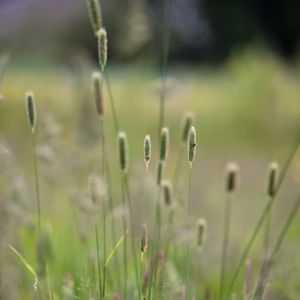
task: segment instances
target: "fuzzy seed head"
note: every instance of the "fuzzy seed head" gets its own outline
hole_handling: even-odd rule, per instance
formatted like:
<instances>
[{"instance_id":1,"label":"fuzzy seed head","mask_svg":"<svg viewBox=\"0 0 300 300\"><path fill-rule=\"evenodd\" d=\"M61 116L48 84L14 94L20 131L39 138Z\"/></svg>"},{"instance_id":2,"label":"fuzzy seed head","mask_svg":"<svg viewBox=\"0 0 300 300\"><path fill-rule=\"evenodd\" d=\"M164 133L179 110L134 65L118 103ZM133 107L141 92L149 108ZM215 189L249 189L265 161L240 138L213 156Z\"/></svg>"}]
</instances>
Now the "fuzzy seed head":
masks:
<instances>
[{"instance_id":1,"label":"fuzzy seed head","mask_svg":"<svg viewBox=\"0 0 300 300\"><path fill-rule=\"evenodd\" d=\"M173 203L173 188L172 183L168 180L163 180L162 183L163 194L164 202L166 206L171 206Z\"/></svg>"},{"instance_id":2,"label":"fuzzy seed head","mask_svg":"<svg viewBox=\"0 0 300 300\"><path fill-rule=\"evenodd\" d=\"M164 170L164 161L160 161L158 162L157 173L157 185L160 186L162 181Z\"/></svg>"},{"instance_id":3,"label":"fuzzy seed head","mask_svg":"<svg viewBox=\"0 0 300 300\"><path fill-rule=\"evenodd\" d=\"M160 146L160 160L162 161L166 161L168 156L169 144L169 129L165 127L161 129Z\"/></svg>"},{"instance_id":4,"label":"fuzzy seed head","mask_svg":"<svg viewBox=\"0 0 300 300\"><path fill-rule=\"evenodd\" d=\"M140 249L142 253L146 253L147 252L148 244L148 229L146 224L143 224L141 240L141 249Z\"/></svg>"},{"instance_id":5,"label":"fuzzy seed head","mask_svg":"<svg viewBox=\"0 0 300 300\"><path fill-rule=\"evenodd\" d=\"M151 158L151 142L150 135L146 135L144 141L144 159L147 169Z\"/></svg>"},{"instance_id":6,"label":"fuzzy seed head","mask_svg":"<svg viewBox=\"0 0 300 300\"><path fill-rule=\"evenodd\" d=\"M36 123L36 110L34 96L32 92L27 92L26 95L26 108L27 112L28 122L31 127L32 131L36 130L35 129Z\"/></svg>"},{"instance_id":7,"label":"fuzzy seed head","mask_svg":"<svg viewBox=\"0 0 300 300\"><path fill-rule=\"evenodd\" d=\"M95 34L101 29L102 25L102 20L101 11L99 3L99 0L86 0L89 14L92 26L95 33Z\"/></svg>"},{"instance_id":8,"label":"fuzzy seed head","mask_svg":"<svg viewBox=\"0 0 300 300\"><path fill-rule=\"evenodd\" d=\"M206 220L204 219L200 219L198 220L197 237L197 244L199 248L202 248L205 241L206 233L206 227L207 229Z\"/></svg>"},{"instance_id":9,"label":"fuzzy seed head","mask_svg":"<svg viewBox=\"0 0 300 300\"><path fill-rule=\"evenodd\" d=\"M191 126L190 131L189 129L188 142L188 159L190 163L191 165L195 157L196 149L196 132L195 127Z\"/></svg>"},{"instance_id":10,"label":"fuzzy seed head","mask_svg":"<svg viewBox=\"0 0 300 300\"><path fill-rule=\"evenodd\" d=\"M235 163L228 163L225 169L225 188L227 192L227 193L231 193L235 192L239 184L239 166Z\"/></svg>"},{"instance_id":11,"label":"fuzzy seed head","mask_svg":"<svg viewBox=\"0 0 300 300\"><path fill-rule=\"evenodd\" d=\"M101 76L100 72L94 72L92 75L92 82L94 99L96 104L97 113L101 116L103 115L103 96L102 91Z\"/></svg>"},{"instance_id":12,"label":"fuzzy seed head","mask_svg":"<svg viewBox=\"0 0 300 300\"><path fill-rule=\"evenodd\" d=\"M188 139L189 133L191 127L194 123L195 116L194 113L188 112L184 115L182 123L182 141L186 143Z\"/></svg>"},{"instance_id":13,"label":"fuzzy seed head","mask_svg":"<svg viewBox=\"0 0 300 300\"><path fill-rule=\"evenodd\" d=\"M277 186L278 182L279 168L278 164L275 162L274 162L270 164L268 172L267 181L267 194L268 196L273 198L276 194Z\"/></svg>"},{"instance_id":14,"label":"fuzzy seed head","mask_svg":"<svg viewBox=\"0 0 300 300\"><path fill-rule=\"evenodd\" d=\"M118 136L118 144L119 156L120 170L124 173L126 173L128 168L128 145L127 136L124 132L120 132Z\"/></svg>"},{"instance_id":15,"label":"fuzzy seed head","mask_svg":"<svg viewBox=\"0 0 300 300\"><path fill-rule=\"evenodd\" d=\"M104 71L105 66L107 62L107 33L105 29L103 28L102 28L97 32L98 44L98 56L99 62L102 72Z\"/></svg>"}]
</instances>

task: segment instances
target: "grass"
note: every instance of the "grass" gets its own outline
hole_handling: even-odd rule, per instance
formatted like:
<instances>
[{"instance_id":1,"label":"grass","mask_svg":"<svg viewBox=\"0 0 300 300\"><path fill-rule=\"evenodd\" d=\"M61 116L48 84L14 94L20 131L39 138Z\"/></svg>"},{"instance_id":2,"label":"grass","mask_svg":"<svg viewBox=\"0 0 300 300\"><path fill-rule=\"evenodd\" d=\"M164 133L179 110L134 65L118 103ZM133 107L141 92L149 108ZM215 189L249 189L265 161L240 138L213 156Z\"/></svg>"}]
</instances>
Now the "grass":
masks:
<instances>
[{"instance_id":1,"label":"grass","mask_svg":"<svg viewBox=\"0 0 300 300\"><path fill-rule=\"evenodd\" d=\"M223 250L223 275L220 298L229 299L235 294L242 299L244 281L242 270L247 258L251 259L255 279L262 275L261 286L253 287L253 299L261 299L261 288L272 282L270 292L275 298L278 291L289 297L297 293L297 284L288 290L282 289L284 282L276 281L281 270L271 273L272 262L293 268L295 262L288 258L293 249L282 249L282 243L299 245L297 234L300 224L295 221L293 235L288 235L290 227L295 218L300 201L293 202L298 193L297 154L299 140L293 141L299 129L298 97L299 93L299 71L297 67L292 70L268 53L254 53L250 51L234 57L218 69L208 69L203 66L187 70L182 66L168 68L168 73L175 78L168 94L162 96L161 83L154 83L155 71L144 72L145 66L108 67L105 71L104 94L105 119L101 118L100 131L99 121L89 88L91 69L86 62L71 74L66 67L23 68L18 61L13 62L6 74L2 92L6 99L1 104L2 144L11 145L1 147L1 163L4 174L10 174L1 179L0 187L3 192L5 206L10 208L6 231L13 234L2 241L5 249L1 254L1 267L8 268L4 258L9 257L13 262L13 273L21 274L16 280L17 292L22 299L32 299L35 294L30 275L25 269L38 270L39 262L35 249L35 236L32 230L37 224L32 216L35 210L32 204L34 179L30 177L31 163L28 158L31 152L24 108L20 103L25 91L31 88L35 91L38 116L36 136L39 171L38 178L41 182L42 224L50 227L49 242L40 251L43 258L53 246L53 259L41 259L46 265L46 277L33 271L39 283L40 299L193 299L216 299L218 295L222 232L222 198L224 186L221 179L222 169L226 162L233 159L241 164L242 184L237 199L231 199L230 242ZM198 134L197 155L192 169L186 168L191 160L186 143L182 143L181 120L184 110L196 112L195 126ZM154 119L160 106L159 127L168 126L170 133L170 152L167 162L161 151L167 146L155 144L156 138L152 139L152 153L147 172L144 165L143 144L145 134L157 137L157 123ZM175 204L171 222L169 212L161 202L161 185L156 183L157 162L163 160L163 179L175 177ZM263 204L265 175L269 162L277 159L282 170L276 197ZM99 208L94 206L87 191L89 175L99 171L103 184ZM266 257L262 246L264 237L260 232L272 207L274 237L269 243L270 257ZM207 242L203 246L200 254L197 245L197 227L195 223L200 217L205 218L208 224ZM139 260L141 229L145 223L149 230L149 251L141 254L143 261ZM118 152L117 136L119 129L126 130L130 147ZM162 83L166 83L168 44L164 46ZM16 188L10 178L15 179L18 172L29 188ZM26 268L22 268L11 252L5 248L10 243ZM49 113L58 121L46 122ZM17 203L12 203L15 193L21 200ZM13 291L0 289L9 296ZM284 260L278 257L281 248ZM23 201L30 207L24 210ZM166 14L170 10L166 0ZM106 265L108 258L113 262Z\"/></svg>"}]
</instances>

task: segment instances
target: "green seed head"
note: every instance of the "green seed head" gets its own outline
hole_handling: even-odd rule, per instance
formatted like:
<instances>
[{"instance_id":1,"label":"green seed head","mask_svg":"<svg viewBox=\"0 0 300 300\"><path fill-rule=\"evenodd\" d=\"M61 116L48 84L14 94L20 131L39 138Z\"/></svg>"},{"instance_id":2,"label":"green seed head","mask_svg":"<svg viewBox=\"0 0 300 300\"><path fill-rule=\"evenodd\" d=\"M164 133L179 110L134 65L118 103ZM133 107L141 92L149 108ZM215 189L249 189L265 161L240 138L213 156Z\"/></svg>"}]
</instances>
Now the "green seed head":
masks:
<instances>
[{"instance_id":1,"label":"green seed head","mask_svg":"<svg viewBox=\"0 0 300 300\"><path fill-rule=\"evenodd\" d=\"M120 169L123 173L126 173L128 169L128 143L126 134L124 132L120 132L118 136L119 157Z\"/></svg>"},{"instance_id":2,"label":"green seed head","mask_svg":"<svg viewBox=\"0 0 300 300\"><path fill-rule=\"evenodd\" d=\"M157 185L160 186L162 181L164 169L164 161L160 161L158 162L157 173Z\"/></svg>"},{"instance_id":3,"label":"green seed head","mask_svg":"<svg viewBox=\"0 0 300 300\"><path fill-rule=\"evenodd\" d=\"M100 66L102 71L104 71L105 66L107 62L107 33L105 29L103 28L101 28L98 32L97 30L98 46L98 57Z\"/></svg>"},{"instance_id":4,"label":"green seed head","mask_svg":"<svg viewBox=\"0 0 300 300\"><path fill-rule=\"evenodd\" d=\"M190 163L191 165L195 157L196 149L196 132L195 127L192 126L189 131L188 140L188 159Z\"/></svg>"},{"instance_id":5,"label":"green seed head","mask_svg":"<svg viewBox=\"0 0 300 300\"><path fill-rule=\"evenodd\" d=\"M36 123L36 110L34 97L32 92L27 92L26 95L26 107L28 120L29 124L31 127L32 131L36 130L35 129Z\"/></svg>"},{"instance_id":6,"label":"green seed head","mask_svg":"<svg viewBox=\"0 0 300 300\"><path fill-rule=\"evenodd\" d=\"M206 235L206 229L207 227L205 219L200 219L198 220L197 231L197 245L200 249L202 248L205 241Z\"/></svg>"},{"instance_id":7,"label":"green seed head","mask_svg":"<svg viewBox=\"0 0 300 300\"><path fill-rule=\"evenodd\" d=\"M86 0L89 14L92 26L95 33L95 34L99 31L102 26L102 19L100 6L98 0Z\"/></svg>"},{"instance_id":8,"label":"green seed head","mask_svg":"<svg viewBox=\"0 0 300 300\"><path fill-rule=\"evenodd\" d=\"M225 169L225 188L228 194L229 193L234 193L237 188L239 184L239 166L235 163L228 163Z\"/></svg>"},{"instance_id":9,"label":"green seed head","mask_svg":"<svg viewBox=\"0 0 300 300\"><path fill-rule=\"evenodd\" d=\"M278 164L275 162L274 162L270 164L268 172L267 181L267 194L268 196L273 198L276 194L277 186L278 182L279 168Z\"/></svg>"},{"instance_id":10,"label":"green seed head","mask_svg":"<svg viewBox=\"0 0 300 300\"><path fill-rule=\"evenodd\" d=\"M100 72L94 72L92 75L93 92L94 98L96 104L96 108L99 115L102 116L103 114L103 98L101 82L101 76Z\"/></svg>"},{"instance_id":11,"label":"green seed head","mask_svg":"<svg viewBox=\"0 0 300 300\"><path fill-rule=\"evenodd\" d=\"M173 188L172 183L168 180L163 180L162 183L163 194L164 202L166 206L171 206L173 203Z\"/></svg>"},{"instance_id":12,"label":"green seed head","mask_svg":"<svg viewBox=\"0 0 300 300\"><path fill-rule=\"evenodd\" d=\"M165 127L161 129L160 146L160 160L162 161L166 161L168 156L169 144L169 129Z\"/></svg>"},{"instance_id":13,"label":"green seed head","mask_svg":"<svg viewBox=\"0 0 300 300\"><path fill-rule=\"evenodd\" d=\"M187 142L189 134L189 131L191 127L194 123L194 119L195 119L194 113L188 112L184 115L182 123L182 140L183 142Z\"/></svg>"},{"instance_id":14,"label":"green seed head","mask_svg":"<svg viewBox=\"0 0 300 300\"><path fill-rule=\"evenodd\" d=\"M144 141L144 159L147 169L148 167L148 165L151 158L151 142L150 135L146 135Z\"/></svg>"}]
</instances>

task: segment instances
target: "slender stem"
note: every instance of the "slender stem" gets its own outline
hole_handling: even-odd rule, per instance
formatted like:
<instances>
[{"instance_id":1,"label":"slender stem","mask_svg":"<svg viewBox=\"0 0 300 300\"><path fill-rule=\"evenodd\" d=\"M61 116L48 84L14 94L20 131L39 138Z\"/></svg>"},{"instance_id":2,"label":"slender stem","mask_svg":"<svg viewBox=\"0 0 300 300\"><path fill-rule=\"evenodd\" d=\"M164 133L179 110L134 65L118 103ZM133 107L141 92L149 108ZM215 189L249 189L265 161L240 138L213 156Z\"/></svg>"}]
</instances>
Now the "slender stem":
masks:
<instances>
[{"instance_id":1,"label":"slender stem","mask_svg":"<svg viewBox=\"0 0 300 300\"><path fill-rule=\"evenodd\" d=\"M126 235L127 229L127 225L126 216L124 212L123 215L123 234L124 238L123 249L123 254L124 270L124 274L123 299L126 300L127 298L127 284L128 272L127 253L127 239ZM121 182L122 198L123 209L125 210L126 204L126 199L125 192L124 181L122 180Z\"/></svg>"},{"instance_id":2,"label":"slender stem","mask_svg":"<svg viewBox=\"0 0 300 300\"><path fill-rule=\"evenodd\" d=\"M137 257L137 248L135 244L134 226L133 213L131 197L128 180L127 173L123 174L123 179L126 193L128 202L130 218L131 232L131 240L132 252L134 263L136 282L138 293L138 299L141 299L141 288L139 272Z\"/></svg>"},{"instance_id":3,"label":"slender stem","mask_svg":"<svg viewBox=\"0 0 300 300\"><path fill-rule=\"evenodd\" d=\"M97 259L97 263L98 279L99 296L100 298L102 294L102 289L101 276L101 272L100 255L100 250L99 244L98 231L97 224L95 224L95 235L96 245Z\"/></svg>"},{"instance_id":4,"label":"slender stem","mask_svg":"<svg viewBox=\"0 0 300 300\"><path fill-rule=\"evenodd\" d=\"M107 71L105 69L104 73L106 84L108 92L108 96L112 112L114 125L115 129L115 132L118 133L119 131L119 125L117 113L115 107L113 95L111 87L109 75Z\"/></svg>"},{"instance_id":5,"label":"slender stem","mask_svg":"<svg viewBox=\"0 0 300 300\"><path fill-rule=\"evenodd\" d=\"M264 290L264 286L266 281L272 265L274 261L274 258L277 254L278 253L290 226L297 214L300 207L300 196L298 196L298 197L290 212L282 229L280 233L273 249L273 250L270 255L266 260L262 267L261 276L262 279L258 285L255 292L253 300L255 297L259 295L259 299L261 298Z\"/></svg>"},{"instance_id":6,"label":"slender stem","mask_svg":"<svg viewBox=\"0 0 300 300\"><path fill-rule=\"evenodd\" d=\"M38 233L40 236L41 230L41 214L40 195L39 186L38 167L37 159L36 146L36 139L35 132L32 128L32 145L33 149L34 167L35 182L36 198L37 215L38 227Z\"/></svg>"},{"instance_id":7,"label":"slender stem","mask_svg":"<svg viewBox=\"0 0 300 300\"><path fill-rule=\"evenodd\" d=\"M166 256L166 262L167 260L169 255L170 249L171 239L172 231L174 216L174 211L172 207L169 213L168 224L168 238L166 248L166 253L165 258Z\"/></svg>"},{"instance_id":8,"label":"slender stem","mask_svg":"<svg viewBox=\"0 0 300 300\"><path fill-rule=\"evenodd\" d=\"M180 177L179 175L181 170L183 158L183 156L185 152L185 144L182 144L180 147L180 152L179 150L177 161L175 166L174 175L173 173L174 191L174 192L176 196L179 189L179 181Z\"/></svg>"},{"instance_id":9,"label":"slender stem","mask_svg":"<svg viewBox=\"0 0 300 300\"><path fill-rule=\"evenodd\" d=\"M191 214L191 200L192 180L192 165L190 162L189 175L189 181L188 200L187 220L188 230L187 249L187 261L186 280L186 300L190 299L190 240Z\"/></svg>"},{"instance_id":10,"label":"slender stem","mask_svg":"<svg viewBox=\"0 0 300 300\"><path fill-rule=\"evenodd\" d=\"M268 256L269 247L270 243L271 231L271 208L270 210L266 218L267 218L266 220L265 229L264 244L265 258L269 257ZM269 199L268 200L269 202Z\"/></svg>"},{"instance_id":11,"label":"slender stem","mask_svg":"<svg viewBox=\"0 0 300 300\"><path fill-rule=\"evenodd\" d=\"M265 219L267 216L274 202L289 168L290 165L298 149L299 145L300 137L300 133L297 133L296 139L291 148L289 152L288 156L281 173L279 177L278 184L275 192L275 196L267 203L258 221L252 234L249 239L243 252L238 263L226 294L226 300L228 299L234 287L239 274L242 268L250 250L257 236L259 231L264 223Z\"/></svg>"},{"instance_id":12,"label":"slender stem","mask_svg":"<svg viewBox=\"0 0 300 300\"><path fill-rule=\"evenodd\" d=\"M223 299L223 295L225 283L225 277L227 262L228 248L230 232L231 216L231 200L228 194L227 195L225 200L224 219L224 230L223 235L222 256L221 267L220 278L220 282L219 299Z\"/></svg>"},{"instance_id":13,"label":"slender stem","mask_svg":"<svg viewBox=\"0 0 300 300\"><path fill-rule=\"evenodd\" d=\"M101 154L101 171L102 179L105 180L105 147L104 124L104 120L103 116L100 116L100 134ZM102 199L102 220L103 240L103 254L104 262L105 262L106 258L106 206L105 199ZM105 263L103 265L103 274L102 293L104 293L100 296L103 298L105 297L106 281L106 267Z\"/></svg>"}]
</instances>

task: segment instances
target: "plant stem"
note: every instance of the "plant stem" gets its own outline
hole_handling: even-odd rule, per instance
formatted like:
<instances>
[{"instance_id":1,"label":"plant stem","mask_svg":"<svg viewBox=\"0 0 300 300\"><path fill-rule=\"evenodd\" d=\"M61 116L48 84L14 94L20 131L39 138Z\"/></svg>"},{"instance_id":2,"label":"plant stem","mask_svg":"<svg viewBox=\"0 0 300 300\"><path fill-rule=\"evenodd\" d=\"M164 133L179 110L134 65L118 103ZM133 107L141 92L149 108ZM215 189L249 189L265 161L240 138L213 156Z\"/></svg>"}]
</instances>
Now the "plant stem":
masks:
<instances>
[{"instance_id":1,"label":"plant stem","mask_svg":"<svg viewBox=\"0 0 300 300\"><path fill-rule=\"evenodd\" d=\"M272 265L274 261L274 258L279 251L285 237L291 225L291 224L296 216L300 207L300 197L299 195L289 214L276 242L272 252L271 253L269 257L265 262L263 266L262 265L261 278L262 278L256 289L253 300L258 295L260 300L261 298L264 290L264 286L266 282L269 273Z\"/></svg>"},{"instance_id":2,"label":"plant stem","mask_svg":"<svg viewBox=\"0 0 300 300\"><path fill-rule=\"evenodd\" d=\"M137 256L137 252L136 252L138 247L136 247L135 242L133 213L132 205L131 196L129 188L128 178L126 173L124 174L123 175L123 179L127 197L129 209L130 218L131 232L131 239L132 253L134 262L134 266L135 272L136 282L138 293L138 299L141 299L141 288L139 271L138 264Z\"/></svg>"},{"instance_id":3,"label":"plant stem","mask_svg":"<svg viewBox=\"0 0 300 300\"><path fill-rule=\"evenodd\" d=\"M106 84L108 92L108 96L112 112L114 125L115 129L115 130L116 135L119 131L119 125L117 113L115 107L113 95L111 87L109 75L105 68L104 74L106 82Z\"/></svg>"},{"instance_id":4,"label":"plant stem","mask_svg":"<svg viewBox=\"0 0 300 300\"><path fill-rule=\"evenodd\" d=\"M279 177L278 184L273 197L266 205L256 225L254 230L251 235L241 256L228 289L226 295L226 300L228 300L231 293L233 289L239 274L242 268L250 250L257 236L260 229L264 223L265 219L267 216L274 202L289 168L294 157L298 149L299 145L300 137L300 133L298 133L296 139L291 148L289 152L288 156L281 173Z\"/></svg>"},{"instance_id":5,"label":"plant stem","mask_svg":"<svg viewBox=\"0 0 300 300\"><path fill-rule=\"evenodd\" d=\"M123 299L126 300L127 298L127 284L128 272L127 253L127 239L126 235L127 229L127 224L125 212L124 210L123 215L123 233L124 237L123 250L123 254L124 270L124 274ZM125 211L126 204L125 189L124 185L124 181L122 179L121 183L122 197L122 202L123 208Z\"/></svg>"},{"instance_id":6,"label":"plant stem","mask_svg":"<svg viewBox=\"0 0 300 300\"><path fill-rule=\"evenodd\" d=\"M189 175L189 182L188 199L188 203L187 220L188 230L187 249L187 261L186 280L186 300L190 299L190 240L191 214L191 200L192 180L192 165L190 162Z\"/></svg>"},{"instance_id":7,"label":"plant stem","mask_svg":"<svg viewBox=\"0 0 300 300\"><path fill-rule=\"evenodd\" d=\"M100 298L102 294L102 288L101 277L101 273L100 256L99 246L98 231L97 224L95 224L95 233L96 245L97 259L97 263L98 279L99 296Z\"/></svg>"},{"instance_id":8,"label":"plant stem","mask_svg":"<svg viewBox=\"0 0 300 300\"><path fill-rule=\"evenodd\" d=\"M34 167L35 182L36 198L37 215L38 227L38 235L42 234L41 233L41 214L40 195L39 186L38 167L37 159L36 146L36 141L35 130L32 129L32 145L33 149Z\"/></svg>"},{"instance_id":9,"label":"plant stem","mask_svg":"<svg viewBox=\"0 0 300 300\"><path fill-rule=\"evenodd\" d=\"M225 275L227 262L228 248L230 232L231 216L231 199L229 195L227 193L225 201L224 218L224 227L223 236L222 255L221 268L220 277L220 281L219 300L223 299L223 295L225 282Z\"/></svg>"},{"instance_id":10,"label":"plant stem","mask_svg":"<svg viewBox=\"0 0 300 300\"><path fill-rule=\"evenodd\" d=\"M105 180L105 146L104 125L104 120L103 116L100 116L100 134L101 154L101 170L102 180ZM102 219L103 239L103 259L105 263L106 257L106 205L105 200L107 199L102 199ZM103 298L105 297L106 281L106 266L104 262L103 267L103 278L102 289L102 293L101 297Z\"/></svg>"}]
</instances>

